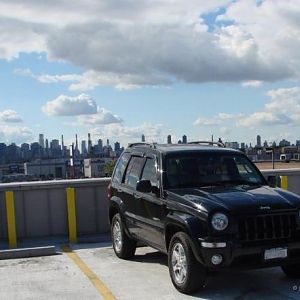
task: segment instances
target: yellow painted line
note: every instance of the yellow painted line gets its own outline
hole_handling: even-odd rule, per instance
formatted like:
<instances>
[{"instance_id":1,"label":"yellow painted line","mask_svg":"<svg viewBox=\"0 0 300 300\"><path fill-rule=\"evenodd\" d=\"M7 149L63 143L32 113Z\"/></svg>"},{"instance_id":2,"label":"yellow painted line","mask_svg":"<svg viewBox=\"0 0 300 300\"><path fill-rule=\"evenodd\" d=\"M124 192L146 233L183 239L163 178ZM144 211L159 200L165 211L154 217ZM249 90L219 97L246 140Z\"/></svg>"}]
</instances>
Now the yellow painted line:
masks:
<instances>
[{"instance_id":1,"label":"yellow painted line","mask_svg":"<svg viewBox=\"0 0 300 300\"><path fill-rule=\"evenodd\" d=\"M287 190L288 190L288 177L286 176L280 176L281 180L281 188Z\"/></svg>"},{"instance_id":2,"label":"yellow painted line","mask_svg":"<svg viewBox=\"0 0 300 300\"><path fill-rule=\"evenodd\" d=\"M70 243L77 243L77 232L76 217L76 213L75 194L75 189L73 188L68 188L66 189L67 197L67 207L68 219L69 235L69 239Z\"/></svg>"},{"instance_id":3,"label":"yellow painted line","mask_svg":"<svg viewBox=\"0 0 300 300\"><path fill-rule=\"evenodd\" d=\"M11 191L6 191L5 194L6 204L7 222L8 236L8 240L9 248L16 248L17 246L16 226L15 217L14 197L14 193Z\"/></svg>"},{"instance_id":4,"label":"yellow painted line","mask_svg":"<svg viewBox=\"0 0 300 300\"><path fill-rule=\"evenodd\" d=\"M73 252L69 246L63 246L62 248L63 252L67 254L68 256L77 266L87 277L91 282L97 290L103 297L106 300L116 300L115 296L112 293L109 289L99 278L83 261L75 252Z\"/></svg>"}]
</instances>

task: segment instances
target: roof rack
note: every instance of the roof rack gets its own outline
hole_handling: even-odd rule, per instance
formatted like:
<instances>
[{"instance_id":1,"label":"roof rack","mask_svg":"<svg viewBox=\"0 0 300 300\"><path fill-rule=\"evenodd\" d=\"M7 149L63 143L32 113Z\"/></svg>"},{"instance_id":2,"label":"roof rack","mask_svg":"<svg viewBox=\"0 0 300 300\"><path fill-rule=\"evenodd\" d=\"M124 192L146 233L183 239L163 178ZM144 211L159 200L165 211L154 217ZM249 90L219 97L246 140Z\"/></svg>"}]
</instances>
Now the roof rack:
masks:
<instances>
[{"instance_id":1,"label":"roof rack","mask_svg":"<svg viewBox=\"0 0 300 300\"><path fill-rule=\"evenodd\" d=\"M128 148L137 147L135 146L139 147L143 147L144 146L156 149L156 143L149 143L141 142L137 142L135 143L130 143L128 144Z\"/></svg>"},{"instance_id":2,"label":"roof rack","mask_svg":"<svg viewBox=\"0 0 300 300\"><path fill-rule=\"evenodd\" d=\"M193 142L188 142L188 144L197 144L211 146L216 146L220 147L225 148L225 145L224 144L220 142L206 141L191 141Z\"/></svg>"}]
</instances>

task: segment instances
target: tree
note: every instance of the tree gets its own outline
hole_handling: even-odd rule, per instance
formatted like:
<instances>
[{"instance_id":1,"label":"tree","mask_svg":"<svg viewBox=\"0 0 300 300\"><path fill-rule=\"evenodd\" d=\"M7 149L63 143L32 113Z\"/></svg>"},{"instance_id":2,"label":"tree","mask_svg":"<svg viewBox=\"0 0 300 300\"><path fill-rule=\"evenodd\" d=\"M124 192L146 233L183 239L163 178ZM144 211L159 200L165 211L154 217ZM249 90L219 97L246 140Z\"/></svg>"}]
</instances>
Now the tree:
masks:
<instances>
[{"instance_id":1,"label":"tree","mask_svg":"<svg viewBox=\"0 0 300 300\"><path fill-rule=\"evenodd\" d=\"M116 160L111 160L113 161L109 161L105 166L105 173L107 177L111 177L116 163Z\"/></svg>"}]
</instances>

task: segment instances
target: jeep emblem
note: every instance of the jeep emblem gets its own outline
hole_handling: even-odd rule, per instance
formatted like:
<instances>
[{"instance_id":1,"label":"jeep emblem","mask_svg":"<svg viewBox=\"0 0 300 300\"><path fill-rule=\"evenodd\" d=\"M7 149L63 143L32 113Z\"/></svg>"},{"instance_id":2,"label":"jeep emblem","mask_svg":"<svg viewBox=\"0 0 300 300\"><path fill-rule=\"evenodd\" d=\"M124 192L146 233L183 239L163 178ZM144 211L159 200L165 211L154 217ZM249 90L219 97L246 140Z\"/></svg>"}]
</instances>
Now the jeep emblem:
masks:
<instances>
[{"instance_id":1,"label":"jeep emblem","mask_svg":"<svg viewBox=\"0 0 300 300\"><path fill-rule=\"evenodd\" d=\"M260 206L260 209L263 210L269 210L272 208L269 206Z\"/></svg>"}]
</instances>

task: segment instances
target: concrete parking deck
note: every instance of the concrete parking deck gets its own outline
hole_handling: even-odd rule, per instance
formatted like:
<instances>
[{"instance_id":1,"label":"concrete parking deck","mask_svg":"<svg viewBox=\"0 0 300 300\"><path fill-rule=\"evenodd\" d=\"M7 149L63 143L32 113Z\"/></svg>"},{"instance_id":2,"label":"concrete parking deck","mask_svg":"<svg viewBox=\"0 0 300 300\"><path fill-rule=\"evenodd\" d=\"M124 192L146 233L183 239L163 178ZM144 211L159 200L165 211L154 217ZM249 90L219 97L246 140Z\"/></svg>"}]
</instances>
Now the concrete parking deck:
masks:
<instances>
[{"instance_id":1,"label":"concrete parking deck","mask_svg":"<svg viewBox=\"0 0 300 300\"><path fill-rule=\"evenodd\" d=\"M69 258L69 253L64 252L59 248L59 254L54 256L6 260L0 261L0 299L115 299L172 299L273 299L300 299L300 280L287 279L279 268L265 269L249 271L235 272L229 271L211 274L204 290L193 296L189 296L181 294L175 290L171 283L168 272L166 256L148 247L138 249L136 255L133 260L129 261L120 260L115 256L110 243L98 243L94 244L77 244L72 247L76 259ZM103 284L102 291L95 282ZM111 293L105 295L105 289ZM82 264L80 268L78 261Z\"/></svg>"}]
</instances>

